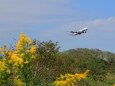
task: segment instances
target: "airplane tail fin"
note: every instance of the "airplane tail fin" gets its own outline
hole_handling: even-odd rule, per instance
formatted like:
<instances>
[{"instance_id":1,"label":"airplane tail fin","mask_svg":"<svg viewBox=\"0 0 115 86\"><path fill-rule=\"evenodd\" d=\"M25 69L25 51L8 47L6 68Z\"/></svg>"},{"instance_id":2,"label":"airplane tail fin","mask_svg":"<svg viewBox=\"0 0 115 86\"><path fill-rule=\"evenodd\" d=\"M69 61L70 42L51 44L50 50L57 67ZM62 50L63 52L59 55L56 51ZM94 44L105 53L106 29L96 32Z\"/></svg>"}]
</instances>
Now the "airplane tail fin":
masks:
<instances>
[{"instance_id":1,"label":"airplane tail fin","mask_svg":"<svg viewBox=\"0 0 115 86\"><path fill-rule=\"evenodd\" d=\"M75 33L72 31L68 31L66 32Z\"/></svg>"}]
</instances>

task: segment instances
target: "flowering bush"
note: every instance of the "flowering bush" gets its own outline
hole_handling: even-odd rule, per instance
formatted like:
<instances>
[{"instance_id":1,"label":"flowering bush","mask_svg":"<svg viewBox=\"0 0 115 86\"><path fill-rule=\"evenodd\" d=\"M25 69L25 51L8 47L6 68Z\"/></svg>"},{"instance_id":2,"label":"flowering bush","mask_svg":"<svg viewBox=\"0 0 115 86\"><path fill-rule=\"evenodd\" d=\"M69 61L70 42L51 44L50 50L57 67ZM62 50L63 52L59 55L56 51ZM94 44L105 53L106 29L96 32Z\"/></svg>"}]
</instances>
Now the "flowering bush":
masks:
<instances>
[{"instance_id":1,"label":"flowering bush","mask_svg":"<svg viewBox=\"0 0 115 86\"><path fill-rule=\"evenodd\" d=\"M57 86L76 86L77 85L77 81L81 81L80 80L85 78L87 75L89 71L90 70L87 70L82 74L75 73L74 75L70 74L61 75L59 78L57 78L56 82L55 80L53 84Z\"/></svg>"},{"instance_id":2,"label":"flowering bush","mask_svg":"<svg viewBox=\"0 0 115 86\"><path fill-rule=\"evenodd\" d=\"M1 57L3 57L0 61L0 85L5 85L5 84L9 82L7 81L13 81L15 84L20 85L23 83L21 82L25 82L26 86L29 84L30 84L32 77L31 78L32 73L31 70L32 63L34 59L37 55L36 52L36 45L32 45L32 43L33 41L24 34L23 33L22 31L21 34L21 35L19 40L16 46L16 49L14 50L6 50L6 45L4 45L4 47L0 49L0 53ZM19 78L20 76L20 80Z\"/></svg>"}]
</instances>

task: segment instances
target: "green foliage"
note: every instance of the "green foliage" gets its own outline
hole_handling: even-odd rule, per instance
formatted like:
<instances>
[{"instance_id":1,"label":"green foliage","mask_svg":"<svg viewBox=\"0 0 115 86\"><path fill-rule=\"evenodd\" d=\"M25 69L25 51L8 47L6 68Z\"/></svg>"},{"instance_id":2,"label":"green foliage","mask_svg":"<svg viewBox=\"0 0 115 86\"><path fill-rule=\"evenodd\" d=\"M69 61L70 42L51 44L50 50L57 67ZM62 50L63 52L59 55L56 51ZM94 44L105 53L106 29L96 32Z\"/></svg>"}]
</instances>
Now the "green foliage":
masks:
<instances>
[{"instance_id":1,"label":"green foliage","mask_svg":"<svg viewBox=\"0 0 115 86\"><path fill-rule=\"evenodd\" d=\"M109 84L113 85L115 81L113 80L107 80L106 82Z\"/></svg>"},{"instance_id":2,"label":"green foliage","mask_svg":"<svg viewBox=\"0 0 115 86\"><path fill-rule=\"evenodd\" d=\"M38 86L54 86L52 83L44 84L45 83L41 84L43 83L36 85Z\"/></svg>"},{"instance_id":3,"label":"green foliage","mask_svg":"<svg viewBox=\"0 0 115 86\"><path fill-rule=\"evenodd\" d=\"M46 83L50 82L55 79L55 76L53 76L55 70L53 70L54 64L55 66L56 56L59 51L58 52L59 48L58 46L57 48L57 42L55 43L54 44L51 40L47 42L40 42L35 40L34 43L35 45L36 43L37 48L36 52L37 52L38 57L35 59L34 64L35 67L33 67L33 71L35 78L34 77L34 82L35 84L42 83Z\"/></svg>"}]
</instances>

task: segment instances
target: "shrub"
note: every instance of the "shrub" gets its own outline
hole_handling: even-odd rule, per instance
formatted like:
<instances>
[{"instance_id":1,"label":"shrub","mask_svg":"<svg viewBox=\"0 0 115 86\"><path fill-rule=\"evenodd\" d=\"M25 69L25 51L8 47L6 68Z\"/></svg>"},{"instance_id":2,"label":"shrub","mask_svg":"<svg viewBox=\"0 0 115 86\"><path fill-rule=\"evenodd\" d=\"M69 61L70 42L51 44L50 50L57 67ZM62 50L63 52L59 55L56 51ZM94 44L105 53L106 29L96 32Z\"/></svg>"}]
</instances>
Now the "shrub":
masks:
<instances>
[{"instance_id":1,"label":"shrub","mask_svg":"<svg viewBox=\"0 0 115 86\"><path fill-rule=\"evenodd\" d=\"M16 46L16 49L14 50L6 50L6 45L4 45L4 47L0 49L1 55L2 56L4 57L0 60L0 85L4 85L7 86L8 83L12 81L13 82L15 86L18 85L23 85L21 84L25 85L24 84L27 86L29 86L32 80L32 70L31 72L32 63L36 56L37 56L36 51L36 46L34 45L32 45L32 40L31 40L27 37L26 37L25 33L24 35L22 31L21 34L21 35L19 40Z\"/></svg>"}]
</instances>

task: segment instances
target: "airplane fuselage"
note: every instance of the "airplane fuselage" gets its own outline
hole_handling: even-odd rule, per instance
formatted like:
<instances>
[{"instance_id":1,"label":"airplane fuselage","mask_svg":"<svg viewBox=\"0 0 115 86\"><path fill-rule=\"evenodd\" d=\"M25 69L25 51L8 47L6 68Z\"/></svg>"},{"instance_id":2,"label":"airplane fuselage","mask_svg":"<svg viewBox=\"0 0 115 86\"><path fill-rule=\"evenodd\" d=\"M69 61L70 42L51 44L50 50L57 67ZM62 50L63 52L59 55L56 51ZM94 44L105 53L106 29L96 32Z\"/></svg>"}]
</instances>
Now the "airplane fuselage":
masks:
<instances>
[{"instance_id":1,"label":"airplane fuselage","mask_svg":"<svg viewBox=\"0 0 115 86\"><path fill-rule=\"evenodd\" d=\"M82 34L83 33L87 33L85 32L89 29L85 28L84 29L77 31L76 32L72 31L71 32L73 36Z\"/></svg>"}]
</instances>

